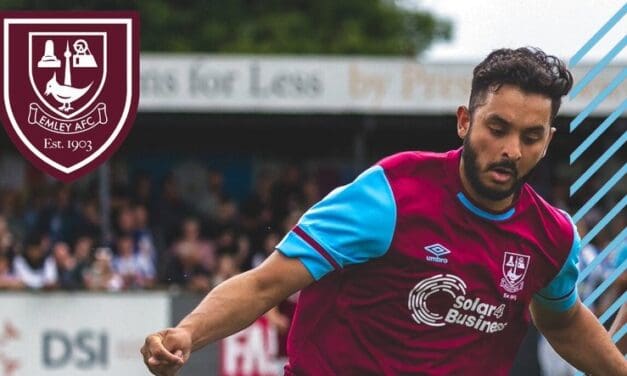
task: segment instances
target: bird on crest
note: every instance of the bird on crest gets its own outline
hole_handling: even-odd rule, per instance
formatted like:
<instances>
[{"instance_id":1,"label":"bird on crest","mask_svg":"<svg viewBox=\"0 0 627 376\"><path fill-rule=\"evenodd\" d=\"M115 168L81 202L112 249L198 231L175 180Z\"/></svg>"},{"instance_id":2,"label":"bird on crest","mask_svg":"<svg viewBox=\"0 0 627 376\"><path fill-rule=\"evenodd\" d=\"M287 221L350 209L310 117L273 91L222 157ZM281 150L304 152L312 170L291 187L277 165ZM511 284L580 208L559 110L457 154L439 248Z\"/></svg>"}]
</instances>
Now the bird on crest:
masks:
<instances>
[{"instance_id":1,"label":"bird on crest","mask_svg":"<svg viewBox=\"0 0 627 376\"><path fill-rule=\"evenodd\" d=\"M58 83L56 77L56 73L54 73L51 79L47 82L46 86L45 95L52 95L58 102L63 105L58 109L65 112L68 112L74 108L69 105L80 98L89 90L93 83L92 81L88 86L81 88L75 88L70 86L62 85Z\"/></svg>"}]
</instances>

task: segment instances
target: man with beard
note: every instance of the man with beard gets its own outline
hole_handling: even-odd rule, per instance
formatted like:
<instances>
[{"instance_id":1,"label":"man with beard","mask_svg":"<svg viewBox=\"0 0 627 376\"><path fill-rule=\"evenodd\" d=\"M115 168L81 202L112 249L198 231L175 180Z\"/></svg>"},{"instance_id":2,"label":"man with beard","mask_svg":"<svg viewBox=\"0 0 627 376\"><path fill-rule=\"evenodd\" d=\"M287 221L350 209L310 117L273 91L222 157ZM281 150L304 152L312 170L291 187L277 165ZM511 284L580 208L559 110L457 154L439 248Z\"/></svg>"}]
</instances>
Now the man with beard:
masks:
<instances>
[{"instance_id":1,"label":"man with beard","mask_svg":"<svg viewBox=\"0 0 627 376\"><path fill-rule=\"evenodd\" d=\"M277 251L256 269L229 280L216 288L178 326L149 335L141 351L147 366L155 375L174 375L194 350L243 328L293 292L302 289L289 337L286 375L507 375L529 322L529 309L536 325L560 355L580 369L595 375L627 375L627 364L604 329L577 297L576 288L579 238L569 216L548 204L524 182L543 157L556 129L551 127L562 100L572 86L572 76L559 59L532 48L495 50L474 69L469 106L457 109L457 133L463 140L463 148L445 153L407 152L389 156L361 174L353 183L336 189L306 212L290 233L276 246Z\"/></svg>"}]
</instances>

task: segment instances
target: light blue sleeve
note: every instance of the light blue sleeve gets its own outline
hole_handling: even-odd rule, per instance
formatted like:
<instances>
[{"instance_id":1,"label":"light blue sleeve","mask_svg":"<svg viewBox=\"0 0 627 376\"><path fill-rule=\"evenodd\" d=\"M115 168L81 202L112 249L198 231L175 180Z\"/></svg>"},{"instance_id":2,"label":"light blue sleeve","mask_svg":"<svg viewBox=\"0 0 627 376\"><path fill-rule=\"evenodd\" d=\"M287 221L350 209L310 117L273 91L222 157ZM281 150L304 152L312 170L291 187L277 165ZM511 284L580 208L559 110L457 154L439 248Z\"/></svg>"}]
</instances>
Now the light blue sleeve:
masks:
<instances>
[{"instance_id":1,"label":"light blue sleeve","mask_svg":"<svg viewBox=\"0 0 627 376\"><path fill-rule=\"evenodd\" d=\"M380 257L386 253L392 241L396 224L396 206L392 190L381 166L374 166L365 171L350 184L335 189L303 215L293 230L288 233L276 247L281 252L289 257L299 258L312 275L317 280L333 270L339 270L347 265L363 263L373 258Z\"/></svg>"},{"instance_id":2,"label":"light blue sleeve","mask_svg":"<svg viewBox=\"0 0 627 376\"><path fill-rule=\"evenodd\" d=\"M549 284L534 295L534 300L551 309L560 312L565 311L572 307L576 302L578 297L577 290L577 283L579 272L577 265L578 263L578 257L581 250L581 241L576 227L567 213L563 212L565 216L569 219L573 227L573 242L568 256L559 273Z\"/></svg>"}]
</instances>

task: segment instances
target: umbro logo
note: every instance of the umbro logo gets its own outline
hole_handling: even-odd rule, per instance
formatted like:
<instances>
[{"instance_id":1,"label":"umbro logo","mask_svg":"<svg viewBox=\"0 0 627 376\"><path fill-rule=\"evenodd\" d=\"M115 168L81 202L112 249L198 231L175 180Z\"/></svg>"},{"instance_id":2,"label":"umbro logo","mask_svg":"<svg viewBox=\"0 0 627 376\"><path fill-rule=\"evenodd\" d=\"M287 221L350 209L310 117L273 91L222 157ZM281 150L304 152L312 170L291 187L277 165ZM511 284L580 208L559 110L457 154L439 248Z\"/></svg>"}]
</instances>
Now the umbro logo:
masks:
<instances>
[{"instance_id":1,"label":"umbro logo","mask_svg":"<svg viewBox=\"0 0 627 376\"><path fill-rule=\"evenodd\" d=\"M431 245L425 246L424 249L428 252L434 256L428 256L425 258L429 261L441 263L448 263L448 259L441 257L451 253L451 251L439 243L436 243Z\"/></svg>"}]
</instances>

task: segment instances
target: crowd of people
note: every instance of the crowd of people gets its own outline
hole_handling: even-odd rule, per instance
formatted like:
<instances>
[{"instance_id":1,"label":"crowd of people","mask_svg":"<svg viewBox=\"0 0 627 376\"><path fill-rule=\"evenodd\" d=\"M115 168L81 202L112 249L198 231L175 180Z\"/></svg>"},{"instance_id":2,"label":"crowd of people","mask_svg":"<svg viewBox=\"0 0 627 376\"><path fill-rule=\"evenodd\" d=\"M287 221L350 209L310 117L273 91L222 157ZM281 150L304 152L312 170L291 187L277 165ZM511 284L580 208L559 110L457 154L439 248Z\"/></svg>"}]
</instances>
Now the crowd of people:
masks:
<instances>
[{"instance_id":1,"label":"crowd of people","mask_svg":"<svg viewBox=\"0 0 627 376\"><path fill-rule=\"evenodd\" d=\"M0 204L0 289L69 290L96 290L113 291L178 287L186 290L205 292L225 279L261 263L282 237L296 222L304 210L321 198L320 189L313 179L304 179L302 170L295 166L289 166L279 171L259 173L248 197L236 201L224 188L224 174L217 170L205 170L201 177L204 182L191 191L173 172L158 182L149 174L140 173L125 183L113 182L110 197L109 233L104 233L97 182L82 185L53 182L38 184L26 191L2 189Z\"/></svg>"}]
</instances>

